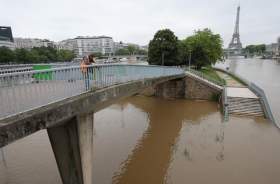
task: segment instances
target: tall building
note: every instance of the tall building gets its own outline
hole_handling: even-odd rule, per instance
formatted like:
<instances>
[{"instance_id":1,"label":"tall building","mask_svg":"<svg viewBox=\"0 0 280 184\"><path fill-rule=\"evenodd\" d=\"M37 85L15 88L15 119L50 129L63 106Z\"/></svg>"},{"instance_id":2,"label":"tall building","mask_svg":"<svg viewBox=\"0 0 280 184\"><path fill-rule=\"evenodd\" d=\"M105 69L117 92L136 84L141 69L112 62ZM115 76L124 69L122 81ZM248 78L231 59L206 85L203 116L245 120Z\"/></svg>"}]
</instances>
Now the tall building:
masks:
<instances>
[{"instance_id":1,"label":"tall building","mask_svg":"<svg viewBox=\"0 0 280 184\"><path fill-rule=\"evenodd\" d=\"M57 50L61 50L64 49L62 50L74 51L74 41L76 40L72 39L66 39L68 40L63 40L55 43L55 47Z\"/></svg>"},{"instance_id":2,"label":"tall building","mask_svg":"<svg viewBox=\"0 0 280 184\"><path fill-rule=\"evenodd\" d=\"M234 33L233 33L231 42L228 47L230 49L240 49L244 48L242 46L241 40L240 42L239 26L239 18L240 10L240 6L238 6L237 10L237 14L235 26Z\"/></svg>"},{"instance_id":3,"label":"tall building","mask_svg":"<svg viewBox=\"0 0 280 184\"><path fill-rule=\"evenodd\" d=\"M275 53L276 55L280 55L279 54L280 49L279 51L280 43L280 37L277 37L276 42L277 43L272 43L268 45L266 45L266 52L271 53Z\"/></svg>"},{"instance_id":4,"label":"tall building","mask_svg":"<svg viewBox=\"0 0 280 184\"><path fill-rule=\"evenodd\" d=\"M78 58L92 53L95 52L99 52L103 54L113 52L113 39L112 37L104 36L95 36L91 37L87 36L86 37L82 36L77 36L79 37L74 38L74 52Z\"/></svg>"},{"instance_id":5,"label":"tall building","mask_svg":"<svg viewBox=\"0 0 280 184\"><path fill-rule=\"evenodd\" d=\"M15 37L14 40L15 48L24 48L28 50L30 50L34 47L43 47L41 46L50 47L54 47L54 42L47 39L30 38L21 38Z\"/></svg>"},{"instance_id":6,"label":"tall building","mask_svg":"<svg viewBox=\"0 0 280 184\"><path fill-rule=\"evenodd\" d=\"M14 50L15 49L13 35L12 37L12 32L11 27L0 26L0 47L3 46L5 46L11 49L12 50Z\"/></svg>"}]
</instances>

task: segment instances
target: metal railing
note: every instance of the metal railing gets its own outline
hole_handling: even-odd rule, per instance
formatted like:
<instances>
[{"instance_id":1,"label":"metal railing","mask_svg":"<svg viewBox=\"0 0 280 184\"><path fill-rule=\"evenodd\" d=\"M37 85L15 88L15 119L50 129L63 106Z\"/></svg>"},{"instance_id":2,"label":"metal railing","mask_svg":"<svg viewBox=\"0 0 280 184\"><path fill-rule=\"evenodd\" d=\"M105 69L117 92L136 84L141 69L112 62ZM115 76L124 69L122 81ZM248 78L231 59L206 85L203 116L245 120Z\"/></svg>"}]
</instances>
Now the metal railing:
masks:
<instances>
[{"instance_id":1,"label":"metal railing","mask_svg":"<svg viewBox=\"0 0 280 184\"><path fill-rule=\"evenodd\" d=\"M224 100L223 98L224 105L223 103L224 106L224 110L226 118L228 115L228 109L227 94L227 90L226 86L223 86Z\"/></svg>"},{"instance_id":2,"label":"metal railing","mask_svg":"<svg viewBox=\"0 0 280 184\"><path fill-rule=\"evenodd\" d=\"M141 79L175 75L180 74L184 74L184 69L172 67L162 67L146 65L102 65L94 66L92 65L80 67L82 66L62 67L58 68L15 73L4 74L0 74L1 87L0 90L0 119L15 115L32 109L52 103L77 95L90 91L130 81L140 80ZM86 69L86 73L81 72L82 68Z\"/></svg>"},{"instance_id":3,"label":"metal railing","mask_svg":"<svg viewBox=\"0 0 280 184\"><path fill-rule=\"evenodd\" d=\"M253 83L249 81L243 77L239 75L232 72L228 72L235 76L239 78L245 82L251 90L255 91L257 94L258 95L262 97L265 107L266 110L270 120L280 129L279 124L278 126L274 119L271 109L270 109L268 101L265 94L263 90ZM220 69L221 70L226 71L225 69L221 67L215 67L217 66L213 67L214 68Z\"/></svg>"},{"instance_id":4,"label":"metal railing","mask_svg":"<svg viewBox=\"0 0 280 184\"><path fill-rule=\"evenodd\" d=\"M0 74L11 73L17 72L32 71L33 69L33 64L28 64L24 65L0 65Z\"/></svg>"},{"instance_id":5,"label":"metal railing","mask_svg":"<svg viewBox=\"0 0 280 184\"><path fill-rule=\"evenodd\" d=\"M191 68L190 72L201 78L205 80L209 80L208 81L213 83L217 85L222 87L223 85L223 83L207 76L203 74L202 73L192 69Z\"/></svg>"},{"instance_id":6,"label":"metal railing","mask_svg":"<svg viewBox=\"0 0 280 184\"><path fill-rule=\"evenodd\" d=\"M224 107L224 121L223 128L223 132L225 132L226 127L226 123L228 116L228 108L227 95L227 91L226 86L223 86L224 100L224 105L223 103Z\"/></svg>"},{"instance_id":7,"label":"metal railing","mask_svg":"<svg viewBox=\"0 0 280 184\"><path fill-rule=\"evenodd\" d=\"M280 128L276 123L273 116L272 112L270 108L265 94L264 91L253 83L251 81L251 83L250 87L259 95L262 97L266 110L270 120L280 129Z\"/></svg>"}]
</instances>

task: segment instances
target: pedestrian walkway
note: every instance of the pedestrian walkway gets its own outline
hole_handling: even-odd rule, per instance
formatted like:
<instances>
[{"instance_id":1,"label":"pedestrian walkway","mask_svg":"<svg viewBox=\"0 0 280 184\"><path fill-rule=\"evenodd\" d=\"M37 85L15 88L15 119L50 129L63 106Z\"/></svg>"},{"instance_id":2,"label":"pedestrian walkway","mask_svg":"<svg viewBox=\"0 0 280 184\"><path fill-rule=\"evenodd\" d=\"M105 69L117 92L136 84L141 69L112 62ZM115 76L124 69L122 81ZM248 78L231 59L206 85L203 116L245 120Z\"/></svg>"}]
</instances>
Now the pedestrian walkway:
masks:
<instances>
[{"instance_id":1,"label":"pedestrian walkway","mask_svg":"<svg viewBox=\"0 0 280 184\"><path fill-rule=\"evenodd\" d=\"M249 116L259 116L264 117L264 111L261 103L259 98L251 89L246 86L243 85L231 77L224 73L219 71L215 71L219 76L227 81L227 92L228 112L229 114L233 114Z\"/></svg>"},{"instance_id":2,"label":"pedestrian walkway","mask_svg":"<svg viewBox=\"0 0 280 184\"><path fill-rule=\"evenodd\" d=\"M227 78L227 74L224 73L219 71L216 71L216 72L220 78L222 78L226 80L227 82L227 86L233 86L240 87L245 86L243 85L234 79L229 76Z\"/></svg>"}]
</instances>

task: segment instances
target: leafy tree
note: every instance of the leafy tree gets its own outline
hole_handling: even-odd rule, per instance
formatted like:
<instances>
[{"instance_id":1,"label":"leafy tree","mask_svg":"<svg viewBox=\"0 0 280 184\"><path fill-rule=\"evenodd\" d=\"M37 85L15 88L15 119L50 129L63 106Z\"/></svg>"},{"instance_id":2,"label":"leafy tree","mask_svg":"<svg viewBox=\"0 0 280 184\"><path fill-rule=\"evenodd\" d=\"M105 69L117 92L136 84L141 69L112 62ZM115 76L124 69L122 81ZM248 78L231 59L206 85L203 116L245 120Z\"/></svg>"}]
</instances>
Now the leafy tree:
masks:
<instances>
[{"instance_id":1,"label":"leafy tree","mask_svg":"<svg viewBox=\"0 0 280 184\"><path fill-rule=\"evenodd\" d=\"M133 45L128 45L127 48L128 52L129 50L132 55L135 50L136 52L136 47Z\"/></svg>"},{"instance_id":2,"label":"leafy tree","mask_svg":"<svg viewBox=\"0 0 280 184\"><path fill-rule=\"evenodd\" d=\"M262 53L266 51L266 48L265 44L261 44L259 45L250 45L246 46L243 50L243 52L245 52L249 51L249 53L256 53L254 54L259 53L263 52Z\"/></svg>"},{"instance_id":3,"label":"leafy tree","mask_svg":"<svg viewBox=\"0 0 280 184\"><path fill-rule=\"evenodd\" d=\"M23 48L19 48L21 49L15 49L15 53L17 58L17 60L20 64L21 62L26 63L28 59L27 58L28 53L29 51Z\"/></svg>"},{"instance_id":4,"label":"leafy tree","mask_svg":"<svg viewBox=\"0 0 280 184\"><path fill-rule=\"evenodd\" d=\"M196 67L196 69L200 69L202 66L209 65L216 63L217 60L222 61L222 51L223 51L222 47L223 41L219 34L213 34L211 30L207 28L203 29L205 30L199 30L194 32L194 35L188 37L184 40L182 42L181 49L183 48L184 52L186 52L185 49L191 50L191 64L194 64ZM182 57L183 55L186 59L185 54L181 54ZM183 63L187 64L186 62Z\"/></svg>"},{"instance_id":5,"label":"leafy tree","mask_svg":"<svg viewBox=\"0 0 280 184\"><path fill-rule=\"evenodd\" d=\"M150 40L149 45L148 60L149 64L154 64L161 65L162 63L162 53L164 53L164 65L170 66L175 65L180 62L179 51L179 44L178 37L174 35L172 31L168 29L163 29L165 30L159 30L154 36L153 40Z\"/></svg>"},{"instance_id":6,"label":"leafy tree","mask_svg":"<svg viewBox=\"0 0 280 184\"><path fill-rule=\"evenodd\" d=\"M13 51L7 47L5 46L1 46L0 49L0 61L1 63L5 63L8 64L8 62L13 61L14 61L16 57Z\"/></svg>"},{"instance_id":7,"label":"leafy tree","mask_svg":"<svg viewBox=\"0 0 280 184\"><path fill-rule=\"evenodd\" d=\"M145 50L140 49L139 51L138 49L138 54L141 55L147 55L149 53Z\"/></svg>"},{"instance_id":8,"label":"leafy tree","mask_svg":"<svg viewBox=\"0 0 280 184\"><path fill-rule=\"evenodd\" d=\"M116 54L114 55L131 55L130 51L129 51L126 49L120 49L114 53Z\"/></svg>"},{"instance_id":9,"label":"leafy tree","mask_svg":"<svg viewBox=\"0 0 280 184\"><path fill-rule=\"evenodd\" d=\"M94 56L97 57L101 57L102 55L102 53L100 52L93 52Z\"/></svg>"}]
</instances>

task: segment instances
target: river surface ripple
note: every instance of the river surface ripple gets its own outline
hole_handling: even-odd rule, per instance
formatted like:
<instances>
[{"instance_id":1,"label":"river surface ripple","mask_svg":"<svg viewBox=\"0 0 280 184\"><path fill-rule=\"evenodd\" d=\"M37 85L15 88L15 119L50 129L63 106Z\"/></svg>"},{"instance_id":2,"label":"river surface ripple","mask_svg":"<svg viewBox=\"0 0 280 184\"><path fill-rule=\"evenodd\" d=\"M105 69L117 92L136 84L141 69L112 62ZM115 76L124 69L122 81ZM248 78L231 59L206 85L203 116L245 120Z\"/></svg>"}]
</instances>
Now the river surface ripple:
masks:
<instances>
[{"instance_id":1,"label":"river surface ripple","mask_svg":"<svg viewBox=\"0 0 280 184\"><path fill-rule=\"evenodd\" d=\"M217 102L196 101L181 99L166 99L154 97L148 97L132 96L94 114L94 183L122 183L126 184L137 183L157 184L166 183L204 183L229 184L244 183L249 184L280 183L280 133L276 126L266 119L257 117L246 117L230 116L226 124L225 130L223 134L223 116ZM48 137L47 132L43 130L15 142L3 148L7 162L7 169L0 159L0 184L13 183L20 183L24 184L35 183L49 184L54 183L61 183L59 173ZM279 122L279 114L275 113L279 107L279 74L275 68L280 71L278 62L271 60L240 60L228 60L223 66L230 65L231 69L255 83L265 91L274 114L275 119ZM265 79L273 81L270 86ZM275 76L271 76L266 72L275 73ZM258 76L253 76L249 71L254 73Z\"/></svg>"}]
</instances>

